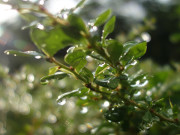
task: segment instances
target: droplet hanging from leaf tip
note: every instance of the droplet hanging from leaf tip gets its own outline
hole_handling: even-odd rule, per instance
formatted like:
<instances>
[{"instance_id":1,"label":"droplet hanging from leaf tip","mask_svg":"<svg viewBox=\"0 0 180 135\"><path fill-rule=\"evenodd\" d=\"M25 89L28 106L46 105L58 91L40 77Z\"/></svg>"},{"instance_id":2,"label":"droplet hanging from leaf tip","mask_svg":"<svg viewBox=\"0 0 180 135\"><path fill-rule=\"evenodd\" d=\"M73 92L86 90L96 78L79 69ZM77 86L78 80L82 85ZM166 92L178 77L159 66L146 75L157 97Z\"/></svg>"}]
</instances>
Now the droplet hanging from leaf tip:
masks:
<instances>
[{"instance_id":1,"label":"droplet hanging from leaf tip","mask_svg":"<svg viewBox=\"0 0 180 135\"><path fill-rule=\"evenodd\" d=\"M59 101L58 104L61 105L61 106L66 104L66 99L63 99Z\"/></svg>"}]
</instances>

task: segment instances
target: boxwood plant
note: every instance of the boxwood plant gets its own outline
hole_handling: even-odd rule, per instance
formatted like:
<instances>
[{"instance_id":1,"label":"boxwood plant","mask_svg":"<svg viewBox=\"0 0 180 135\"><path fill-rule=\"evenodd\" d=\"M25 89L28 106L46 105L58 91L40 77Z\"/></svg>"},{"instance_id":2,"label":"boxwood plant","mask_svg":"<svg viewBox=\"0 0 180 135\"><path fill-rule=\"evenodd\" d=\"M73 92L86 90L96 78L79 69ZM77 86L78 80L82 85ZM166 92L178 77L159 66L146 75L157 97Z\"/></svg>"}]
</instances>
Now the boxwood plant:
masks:
<instances>
[{"instance_id":1,"label":"boxwood plant","mask_svg":"<svg viewBox=\"0 0 180 135\"><path fill-rule=\"evenodd\" d=\"M140 92L144 90L147 90L145 86L149 81L149 75L140 73L130 74L129 69L133 68L140 58L146 53L147 45L146 41L130 41L125 43L121 43L117 40L108 38L109 34L113 32L115 25L116 17L111 15L111 10L105 11L92 21L86 24L84 20L79 15L75 13L76 9L80 7L85 2L82 0L76 7L67 10L55 15L52 14L41 5L25 1L16 1L2 2L5 4L9 4L20 13L22 17L29 21L30 35L32 40L40 52L30 51L23 52L12 50L6 50L5 53L20 56L29 56L34 57L37 59L44 59L53 64L49 70L49 74L41 78L40 82L44 85L48 84L51 79L55 79L60 80L66 77L71 77L82 82L82 87L68 92L61 95L56 99L59 104L64 98L85 96L89 97L93 100L100 101L107 101L111 104L107 110L103 110L104 118L108 121L116 124L124 130L131 126L131 122L136 121L137 127L142 130L147 129L153 125L153 123L157 123L170 124L178 127L179 124L177 108L169 101L170 105L164 105L163 99L153 99L145 93ZM58 60L55 55L58 51L69 46L69 47L63 61ZM96 64L93 68L89 68L88 64L90 63L86 58L90 58L94 60ZM100 26L104 28L99 36L96 31ZM145 94L139 98L137 96L138 93Z\"/></svg>"}]
</instances>

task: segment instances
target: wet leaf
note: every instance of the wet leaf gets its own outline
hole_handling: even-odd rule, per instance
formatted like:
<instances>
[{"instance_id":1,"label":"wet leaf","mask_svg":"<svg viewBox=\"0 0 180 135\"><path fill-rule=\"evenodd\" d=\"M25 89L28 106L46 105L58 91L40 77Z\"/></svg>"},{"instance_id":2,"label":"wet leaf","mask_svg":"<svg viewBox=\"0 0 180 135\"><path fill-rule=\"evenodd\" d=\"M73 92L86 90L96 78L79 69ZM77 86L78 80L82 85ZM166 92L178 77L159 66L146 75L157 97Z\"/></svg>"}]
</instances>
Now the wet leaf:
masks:
<instances>
[{"instance_id":1,"label":"wet leaf","mask_svg":"<svg viewBox=\"0 0 180 135\"><path fill-rule=\"evenodd\" d=\"M86 68L84 67L80 72L79 74L86 80L86 83L88 83L92 82L94 78L92 72Z\"/></svg>"},{"instance_id":2,"label":"wet leaf","mask_svg":"<svg viewBox=\"0 0 180 135\"><path fill-rule=\"evenodd\" d=\"M60 80L68 76L66 73L60 72L59 72L55 73L55 74L42 77L40 81L41 81L41 84L47 84L49 80L55 79Z\"/></svg>"},{"instance_id":3,"label":"wet leaf","mask_svg":"<svg viewBox=\"0 0 180 135\"><path fill-rule=\"evenodd\" d=\"M95 75L96 77L105 71L109 66L106 64L102 64L98 66L95 72Z\"/></svg>"},{"instance_id":4,"label":"wet leaf","mask_svg":"<svg viewBox=\"0 0 180 135\"><path fill-rule=\"evenodd\" d=\"M33 57L37 59L45 58L45 55L42 54L35 51L25 51L25 52L13 50L6 50L4 53L8 55L21 56L28 56Z\"/></svg>"},{"instance_id":5,"label":"wet leaf","mask_svg":"<svg viewBox=\"0 0 180 135\"><path fill-rule=\"evenodd\" d=\"M136 43L138 42L129 42L124 44L123 45L124 47L123 51L124 55L121 60L121 61L123 64L124 65L128 64L128 62L132 61L132 63L134 59L137 59L143 56L146 52L147 46L146 42Z\"/></svg>"},{"instance_id":6,"label":"wet leaf","mask_svg":"<svg viewBox=\"0 0 180 135\"><path fill-rule=\"evenodd\" d=\"M65 57L65 62L72 66L76 69L77 72L80 72L81 69L84 68L84 67L86 64L87 63L86 58L86 54L81 50L77 50L71 53L68 53Z\"/></svg>"},{"instance_id":7,"label":"wet leaf","mask_svg":"<svg viewBox=\"0 0 180 135\"><path fill-rule=\"evenodd\" d=\"M88 88L82 87L84 88L79 88L75 90L61 94L62 95L59 95L56 101L58 101L58 102L64 99L64 98L77 97L81 97L87 95L89 90Z\"/></svg>"},{"instance_id":8,"label":"wet leaf","mask_svg":"<svg viewBox=\"0 0 180 135\"><path fill-rule=\"evenodd\" d=\"M110 78L106 78L98 80L99 79L95 80L95 82L96 84L110 89L114 89L117 88L118 84L119 84L119 80L117 78L113 77L108 77Z\"/></svg>"}]
</instances>

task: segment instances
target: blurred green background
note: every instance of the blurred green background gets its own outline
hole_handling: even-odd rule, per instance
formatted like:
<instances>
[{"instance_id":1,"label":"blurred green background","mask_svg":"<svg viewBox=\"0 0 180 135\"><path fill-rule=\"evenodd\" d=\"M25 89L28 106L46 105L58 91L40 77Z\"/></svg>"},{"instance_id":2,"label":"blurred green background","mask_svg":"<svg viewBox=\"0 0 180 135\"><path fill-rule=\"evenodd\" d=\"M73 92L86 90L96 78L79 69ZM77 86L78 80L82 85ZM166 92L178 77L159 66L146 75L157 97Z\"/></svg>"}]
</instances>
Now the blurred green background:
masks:
<instances>
[{"instance_id":1,"label":"blurred green background","mask_svg":"<svg viewBox=\"0 0 180 135\"><path fill-rule=\"evenodd\" d=\"M81 84L76 80L70 79L66 79L59 81L53 81L48 85L44 86L40 84L40 78L47 73L50 66L46 61L22 57L5 56L4 51L8 49L12 49L24 51L31 50L37 50L31 41L29 35L29 29L21 29L28 24L20 17L16 11L12 10L6 5L0 5L0 78L0 135L78 135L83 134L114 135L114 129L117 125L107 122L101 113L108 108L109 104L107 101L97 101L94 99L89 99L85 96L77 98L71 98L58 104L56 101L58 95L70 90L77 89ZM180 34L180 0L97 0L87 0L84 7L77 11L84 19L87 22L94 19L97 15L109 8L113 10L113 14L117 16L116 27L114 32L108 38L115 38L122 42L133 40L144 40L148 42L148 49L146 55L141 59L141 63L129 72L136 73L141 67L148 75L155 77L151 81L152 86L148 84L146 93L157 99L164 97L171 100L173 104L180 105L180 101L179 97L180 93ZM28 1L38 2L44 5L48 10L54 14L65 8L70 8L76 5L80 1L76 0L45 0L30 0ZM157 124L148 130L149 134L157 135L164 134L174 135L180 133L178 129L173 126L165 127L161 127ZM65 53L66 49L55 54L60 59ZM101 34L102 27L95 32ZM132 132L122 132L122 134L132 134ZM92 60L88 66L94 66ZM140 133L147 134L147 131Z\"/></svg>"}]
</instances>

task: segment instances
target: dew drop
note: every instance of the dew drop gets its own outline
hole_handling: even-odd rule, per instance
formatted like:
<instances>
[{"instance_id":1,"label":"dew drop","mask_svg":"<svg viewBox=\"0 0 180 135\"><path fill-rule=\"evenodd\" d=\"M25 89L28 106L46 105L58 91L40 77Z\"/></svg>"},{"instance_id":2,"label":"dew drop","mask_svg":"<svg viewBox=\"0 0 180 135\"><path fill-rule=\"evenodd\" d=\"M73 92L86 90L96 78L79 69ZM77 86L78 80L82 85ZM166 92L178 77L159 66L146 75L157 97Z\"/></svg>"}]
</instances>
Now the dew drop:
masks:
<instances>
[{"instance_id":1,"label":"dew drop","mask_svg":"<svg viewBox=\"0 0 180 135\"><path fill-rule=\"evenodd\" d=\"M81 133L85 133L87 130L87 126L83 124L81 125L79 125L78 129Z\"/></svg>"},{"instance_id":2,"label":"dew drop","mask_svg":"<svg viewBox=\"0 0 180 135\"><path fill-rule=\"evenodd\" d=\"M66 104L66 99L62 99L64 100L61 100L57 103L62 106Z\"/></svg>"},{"instance_id":3,"label":"dew drop","mask_svg":"<svg viewBox=\"0 0 180 135\"><path fill-rule=\"evenodd\" d=\"M45 1L46 0L40 0L39 3L39 5L44 5Z\"/></svg>"},{"instance_id":4,"label":"dew drop","mask_svg":"<svg viewBox=\"0 0 180 135\"><path fill-rule=\"evenodd\" d=\"M88 112L88 108L87 107L83 107L81 111L79 111L83 114L87 113Z\"/></svg>"},{"instance_id":5,"label":"dew drop","mask_svg":"<svg viewBox=\"0 0 180 135\"><path fill-rule=\"evenodd\" d=\"M91 130L91 134L95 134L98 129L99 128L94 128Z\"/></svg>"},{"instance_id":6,"label":"dew drop","mask_svg":"<svg viewBox=\"0 0 180 135\"><path fill-rule=\"evenodd\" d=\"M42 44L42 48L45 48L46 46L46 44Z\"/></svg>"},{"instance_id":7,"label":"dew drop","mask_svg":"<svg viewBox=\"0 0 180 135\"><path fill-rule=\"evenodd\" d=\"M48 122L52 124L55 123L56 123L57 119L55 115L51 114L48 116Z\"/></svg>"},{"instance_id":8,"label":"dew drop","mask_svg":"<svg viewBox=\"0 0 180 135\"><path fill-rule=\"evenodd\" d=\"M151 37L149 33L145 32L144 31L141 35L141 37L144 41L149 42L151 41Z\"/></svg>"},{"instance_id":9,"label":"dew drop","mask_svg":"<svg viewBox=\"0 0 180 135\"><path fill-rule=\"evenodd\" d=\"M27 79L29 82L33 82L35 78L33 74L29 74L27 77Z\"/></svg>"},{"instance_id":10,"label":"dew drop","mask_svg":"<svg viewBox=\"0 0 180 135\"><path fill-rule=\"evenodd\" d=\"M139 92L138 92L135 94L133 95L136 97L140 96L141 94L140 90Z\"/></svg>"},{"instance_id":11,"label":"dew drop","mask_svg":"<svg viewBox=\"0 0 180 135\"><path fill-rule=\"evenodd\" d=\"M110 103L107 101L105 101L102 105L102 107L107 108L105 107L109 107Z\"/></svg>"},{"instance_id":12,"label":"dew drop","mask_svg":"<svg viewBox=\"0 0 180 135\"><path fill-rule=\"evenodd\" d=\"M43 25L39 23L38 22L37 27L38 29L43 30L44 29L44 25Z\"/></svg>"},{"instance_id":13,"label":"dew drop","mask_svg":"<svg viewBox=\"0 0 180 135\"><path fill-rule=\"evenodd\" d=\"M35 59L41 59L43 57L39 56L35 56Z\"/></svg>"},{"instance_id":14,"label":"dew drop","mask_svg":"<svg viewBox=\"0 0 180 135\"><path fill-rule=\"evenodd\" d=\"M82 100L86 100L87 98L87 96L85 96L81 97Z\"/></svg>"},{"instance_id":15,"label":"dew drop","mask_svg":"<svg viewBox=\"0 0 180 135\"><path fill-rule=\"evenodd\" d=\"M92 22L88 23L89 29L90 27L90 32L94 32L98 30L98 27L93 25L95 24L94 23L90 23Z\"/></svg>"}]
</instances>

